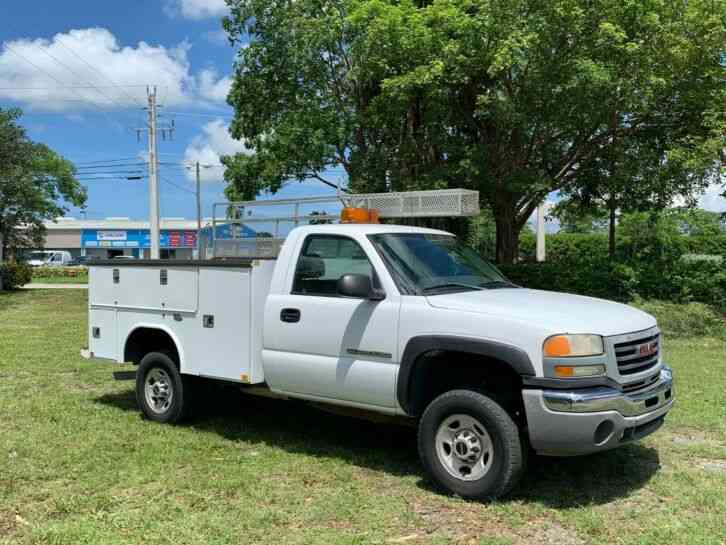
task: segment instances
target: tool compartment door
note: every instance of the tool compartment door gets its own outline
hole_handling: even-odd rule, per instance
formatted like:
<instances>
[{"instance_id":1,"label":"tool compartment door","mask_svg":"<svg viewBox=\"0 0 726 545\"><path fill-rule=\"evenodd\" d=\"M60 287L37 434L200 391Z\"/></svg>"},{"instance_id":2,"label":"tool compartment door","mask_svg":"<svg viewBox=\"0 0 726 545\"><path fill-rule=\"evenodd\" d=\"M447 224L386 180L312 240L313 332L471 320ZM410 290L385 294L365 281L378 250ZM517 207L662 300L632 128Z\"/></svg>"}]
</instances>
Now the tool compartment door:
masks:
<instances>
[{"instance_id":1,"label":"tool compartment door","mask_svg":"<svg viewBox=\"0 0 726 545\"><path fill-rule=\"evenodd\" d=\"M199 308L197 316L198 328L194 340L190 345L193 355L189 358L199 375L248 383L251 370L251 314L252 310L251 281L252 269L222 268L201 267L199 271Z\"/></svg>"}]
</instances>

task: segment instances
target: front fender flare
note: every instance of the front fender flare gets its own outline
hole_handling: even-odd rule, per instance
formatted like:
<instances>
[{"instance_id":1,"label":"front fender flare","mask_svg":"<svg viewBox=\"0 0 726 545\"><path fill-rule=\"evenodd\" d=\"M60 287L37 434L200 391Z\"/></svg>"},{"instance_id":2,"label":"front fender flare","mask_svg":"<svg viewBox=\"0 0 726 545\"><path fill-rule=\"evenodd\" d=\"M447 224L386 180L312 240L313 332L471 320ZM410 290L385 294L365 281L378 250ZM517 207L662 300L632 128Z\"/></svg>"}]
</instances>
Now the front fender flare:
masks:
<instances>
[{"instance_id":1,"label":"front fender flare","mask_svg":"<svg viewBox=\"0 0 726 545\"><path fill-rule=\"evenodd\" d=\"M399 370L396 391L397 400L402 409L408 414L412 414L412 403L413 396L412 387L413 383L412 379L420 356L430 352L439 351L446 351L468 353L496 359L505 363L521 376L536 376L535 370L526 352L514 346L490 340L455 336L433 335L411 337L404 350Z\"/></svg>"}]
</instances>

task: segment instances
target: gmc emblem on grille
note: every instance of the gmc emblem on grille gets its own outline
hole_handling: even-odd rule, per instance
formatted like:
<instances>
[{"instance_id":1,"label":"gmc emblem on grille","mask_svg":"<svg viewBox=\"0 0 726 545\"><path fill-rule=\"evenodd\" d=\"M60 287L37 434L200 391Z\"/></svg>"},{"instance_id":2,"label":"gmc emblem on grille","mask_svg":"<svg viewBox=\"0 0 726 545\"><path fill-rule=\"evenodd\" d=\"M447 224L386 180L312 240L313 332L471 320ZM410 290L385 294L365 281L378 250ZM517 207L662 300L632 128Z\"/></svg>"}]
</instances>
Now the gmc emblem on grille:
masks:
<instances>
[{"instance_id":1,"label":"gmc emblem on grille","mask_svg":"<svg viewBox=\"0 0 726 545\"><path fill-rule=\"evenodd\" d=\"M657 353L658 349L658 341L654 341L646 344L640 345L639 350L639 355L644 357L647 356L651 356Z\"/></svg>"}]
</instances>

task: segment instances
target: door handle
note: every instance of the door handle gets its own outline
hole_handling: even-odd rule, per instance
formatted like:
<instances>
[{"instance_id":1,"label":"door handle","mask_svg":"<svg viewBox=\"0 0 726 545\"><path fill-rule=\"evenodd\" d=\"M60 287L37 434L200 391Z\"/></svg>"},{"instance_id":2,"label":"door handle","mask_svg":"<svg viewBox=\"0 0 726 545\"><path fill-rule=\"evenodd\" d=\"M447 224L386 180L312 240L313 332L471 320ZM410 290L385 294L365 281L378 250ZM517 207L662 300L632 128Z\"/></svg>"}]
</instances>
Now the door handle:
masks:
<instances>
[{"instance_id":1,"label":"door handle","mask_svg":"<svg viewBox=\"0 0 726 545\"><path fill-rule=\"evenodd\" d=\"M294 323L299 322L301 315L300 309L290 308L283 308L280 313L280 318L282 322L290 323Z\"/></svg>"}]
</instances>

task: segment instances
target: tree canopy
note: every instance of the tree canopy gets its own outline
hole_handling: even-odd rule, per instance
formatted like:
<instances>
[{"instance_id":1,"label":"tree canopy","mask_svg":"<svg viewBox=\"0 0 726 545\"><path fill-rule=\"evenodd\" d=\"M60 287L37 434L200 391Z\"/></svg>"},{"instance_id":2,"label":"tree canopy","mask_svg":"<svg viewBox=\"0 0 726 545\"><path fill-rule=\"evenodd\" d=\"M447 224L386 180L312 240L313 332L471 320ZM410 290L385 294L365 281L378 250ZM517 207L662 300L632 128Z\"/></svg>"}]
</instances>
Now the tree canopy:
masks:
<instances>
[{"instance_id":1,"label":"tree canopy","mask_svg":"<svg viewBox=\"0 0 726 545\"><path fill-rule=\"evenodd\" d=\"M726 0L552 0L544 3L531 0L230 0L231 14L223 23L233 41L249 38L249 45L240 49L229 102L236 109L230 132L255 153L225 158L229 196L251 198L263 190L277 191L288 180L323 179L325 169L344 168L352 191L379 191L461 187L479 190L483 206L491 208L497 228L497 259L508 263L517 257L519 233L536 207L553 190L576 196L586 188L590 195L617 194L621 204L627 199L666 201L676 194L690 194L714 177L724 145L726 88L719 56L726 40Z\"/></svg>"},{"instance_id":2,"label":"tree canopy","mask_svg":"<svg viewBox=\"0 0 726 545\"><path fill-rule=\"evenodd\" d=\"M40 245L45 233L43 222L62 216L68 211L69 205L82 206L86 199L86 190L75 179L73 165L43 144L31 141L17 121L21 113L17 110L0 110L0 234L4 250Z\"/></svg>"}]
</instances>

